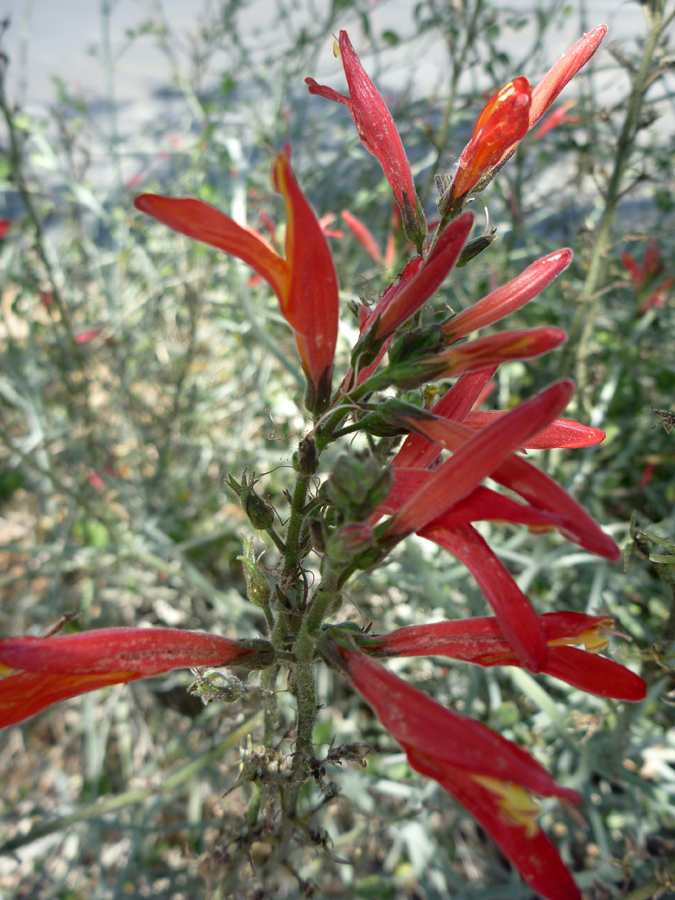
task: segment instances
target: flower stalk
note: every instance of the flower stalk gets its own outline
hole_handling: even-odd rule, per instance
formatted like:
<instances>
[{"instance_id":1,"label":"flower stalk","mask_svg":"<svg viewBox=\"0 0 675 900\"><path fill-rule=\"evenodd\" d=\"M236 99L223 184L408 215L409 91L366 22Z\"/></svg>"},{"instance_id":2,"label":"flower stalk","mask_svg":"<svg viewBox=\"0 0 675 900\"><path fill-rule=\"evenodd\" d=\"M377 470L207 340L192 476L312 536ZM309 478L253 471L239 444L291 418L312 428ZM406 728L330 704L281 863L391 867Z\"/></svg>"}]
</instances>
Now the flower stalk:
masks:
<instances>
[{"instance_id":1,"label":"flower stalk","mask_svg":"<svg viewBox=\"0 0 675 900\"><path fill-rule=\"evenodd\" d=\"M348 356L338 348L339 284L325 228L332 215L318 217L293 170L288 147L271 160L272 186L285 203L286 227L283 253L257 230L196 199L140 194L135 208L177 232L241 260L268 284L292 333L305 380L306 430L296 449L282 460L276 480L287 478L273 503L275 481L247 474L227 478L253 533L269 536L272 545L258 555L247 537L242 561L247 595L264 633L239 640L179 629L105 629L46 637L0 638L0 726L14 725L54 703L94 690L187 667L199 670L229 666L262 673L252 685L229 677L219 699L232 699L231 694L262 697L264 751L245 750L235 787L252 786L243 825L232 839L234 865L252 854L252 834L269 838L269 860L286 864L295 840L312 835L309 783L317 784L327 804L335 792L325 781L324 751L313 743L319 704L315 669L323 662L348 680L403 749L411 769L437 782L483 825L532 890L549 900L581 900L572 874L539 824L536 795L578 804L579 794L559 784L530 754L480 723L440 703L389 672L376 658L430 655L485 667L516 666L566 681L573 688L624 701L643 700L646 686L636 673L596 653L606 648L609 619L570 611L540 612L475 525L484 520L561 535L601 558L618 560L620 549L580 505L520 452L526 449L588 447L604 439L603 431L561 416L575 389L571 380L560 381L506 410L480 408L499 366L556 350L567 335L549 326L473 336L533 300L570 264L571 251L563 248L532 262L522 273L466 309L448 316L442 292L448 275L460 279L459 264L476 264L478 250L487 252L496 234L472 239L473 214L462 209L472 193L484 189L576 71L592 56L606 30L600 25L567 53L533 91L523 75L496 91L482 111L452 179L440 179L440 222L431 238L401 138L389 111L343 30L335 46L348 83L348 97L307 78L310 93L347 106L364 147L381 163L413 252L375 304L354 303L359 329ZM434 543L464 563L495 615L415 626L380 635L364 633L355 622L340 623L337 616L355 573L381 566L411 534ZM387 262L366 226L346 210L342 218L377 263ZM281 690L294 698L294 722L288 723L289 703L278 703ZM344 364L338 381L333 386L333 369ZM338 750L329 750L331 761L342 761ZM212 686L199 671L199 684Z\"/></svg>"}]
</instances>

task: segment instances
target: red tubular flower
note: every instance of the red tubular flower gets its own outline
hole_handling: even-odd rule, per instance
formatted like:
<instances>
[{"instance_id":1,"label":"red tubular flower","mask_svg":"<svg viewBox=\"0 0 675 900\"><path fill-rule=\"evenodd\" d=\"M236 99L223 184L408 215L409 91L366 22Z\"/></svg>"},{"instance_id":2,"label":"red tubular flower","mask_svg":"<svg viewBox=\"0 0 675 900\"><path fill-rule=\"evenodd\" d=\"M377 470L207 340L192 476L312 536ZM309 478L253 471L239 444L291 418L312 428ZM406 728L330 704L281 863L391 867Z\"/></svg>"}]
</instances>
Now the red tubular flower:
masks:
<instances>
[{"instance_id":1,"label":"red tubular flower","mask_svg":"<svg viewBox=\"0 0 675 900\"><path fill-rule=\"evenodd\" d=\"M554 612L541 615L539 619L548 647L548 657L542 673L554 676L581 690L619 700L638 702L646 696L647 684L629 669L596 654L607 646L608 639L603 632L614 624L611 618L572 612ZM359 639L359 647L373 656L381 657L441 656L489 667L500 665L522 665L495 617L482 617L405 627L386 635ZM585 650L576 649L573 644L582 644Z\"/></svg>"},{"instance_id":2,"label":"red tubular flower","mask_svg":"<svg viewBox=\"0 0 675 900\"><path fill-rule=\"evenodd\" d=\"M607 25L599 25L584 36L571 47L546 74L532 92L529 127L532 128L548 110L564 88L569 82L591 58L595 53L607 32Z\"/></svg>"},{"instance_id":3,"label":"red tubular flower","mask_svg":"<svg viewBox=\"0 0 675 900\"><path fill-rule=\"evenodd\" d=\"M486 477L490 476L516 448L522 445L530 435L536 434L566 406L573 390L573 382L562 381L551 386L494 422L461 446L455 446L453 455L437 468L413 498L405 504L383 528L379 536L383 541L399 538L419 530L466 496ZM413 430L425 431L428 426L452 424L440 419L418 420L401 416L402 421Z\"/></svg>"},{"instance_id":4,"label":"red tubular flower","mask_svg":"<svg viewBox=\"0 0 675 900\"><path fill-rule=\"evenodd\" d=\"M592 57L607 32L607 26L600 25L584 36L562 56L532 91L526 78L519 77L503 88L489 100L478 119L471 140L462 153L451 188L439 203L440 212L445 216L453 206L458 206L471 191L483 189L511 156L526 133L537 124L567 84Z\"/></svg>"},{"instance_id":5,"label":"red tubular flower","mask_svg":"<svg viewBox=\"0 0 675 900\"><path fill-rule=\"evenodd\" d=\"M276 157L273 166L273 183L276 190L283 195L288 218L286 234L285 259L279 256L267 241L256 231L240 225L217 209L199 200L171 198L143 193L134 200L136 208L181 233L220 249L244 261L268 282L278 297L282 314L293 329L302 364L311 387L310 407L315 413L324 408L330 396L330 385L337 334L339 308L337 279L329 246L314 212L294 177L287 150Z\"/></svg>"},{"instance_id":6,"label":"red tubular flower","mask_svg":"<svg viewBox=\"0 0 675 900\"><path fill-rule=\"evenodd\" d=\"M581 801L575 792L562 787L527 753L481 724L449 710L409 685L363 654L332 643L325 655L342 672L375 711L383 725L403 748L413 769L435 780L461 803L481 824L519 871L530 887L549 900L581 900L581 895L555 847L541 830L536 819L539 810L529 793L557 797L573 803Z\"/></svg>"},{"instance_id":7,"label":"red tubular flower","mask_svg":"<svg viewBox=\"0 0 675 900\"><path fill-rule=\"evenodd\" d=\"M182 667L226 666L243 660L251 668L266 667L272 660L272 648L266 641L238 642L206 633L168 629L106 628L77 634L51 637L21 637L0 639L0 674L8 675L0 681L0 727L6 727L26 719L53 703L106 686L149 677Z\"/></svg>"},{"instance_id":8,"label":"red tubular flower","mask_svg":"<svg viewBox=\"0 0 675 900\"><path fill-rule=\"evenodd\" d=\"M391 362L386 374L397 387L408 390L416 388L428 382L449 378L465 373L479 371L504 362L535 358L553 350L565 341L567 336L564 331L553 327L542 327L531 329L507 331L473 340L457 346L452 346L437 352L421 352L417 355L414 350L402 359Z\"/></svg>"},{"instance_id":9,"label":"red tubular flower","mask_svg":"<svg viewBox=\"0 0 675 900\"><path fill-rule=\"evenodd\" d=\"M424 216L414 186L410 166L393 119L382 97L362 66L345 31L340 31L338 43L334 44L334 54L341 57L350 93L347 97L326 86L319 85L313 78L305 78L309 92L345 105L351 114L360 138L366 149L378 159L401 210L406 235L420 248L427 231Z\"/></svg>"},{"instance_id":10,"label":"red tubular flower","mask_svg":"<svg viewBox=\"0 0 675 900\"><path fill-rule=\"evenodd\" d=\"M503 632L523 664L535 672L546 666L547 644L538 619L527 598L482 537L469 523L483 519L521 523L536 530L556 529L590 551L616 560L620 549L570 496L540 471L512 453L516 432L523 435L521 446L547 442L545 427L564 405L572 388L569 382L558 386L558 395L544 393L508 413L489 417L490 426L519 413L501 434L483 429L476 436L483 435L484 443L467 442L468 425L441 417L418 418L402 415L396 418L412 432L394 461L394 488L372 516L371 525L384 513L395 514L376 529L377 539L384 543L413 532L442 546L464 563L476 579L497 616ZM476 400L494 370L464 376L433 409L448 415L467 416L466 408ZM524 506L477 485L487 476L520 494L530 504ZM431 472L426 468L435 460L441 447L454 451L452 456ZM554 421L549 438L568 431L562 419Z\"/></svg>"},{"instance_id":11,"label":"red tubular flower","mask_svg":"<svg viewBox=\"0 0 675 900\"><path fill-rule=\"evenodd\" d=\"M667 292L675 283L675 277L668 278L655 287L655 280L664 268L658 244L656 238L650 238L645 254L643 264L639 265L633 257L627 253L621 254L621 261L631 277L635 294L638 299L643 299L639 308L639 313L643 314L652 307L661 307L665 305Z\"/></svg>"},{"instance_id":12,"label":"red tubular flower","mask_svg":"<svg viewBox=\"0 0 675 900\"><path fill-rule=\"evenodd\" d=\"M0 240L4 239L12 223L11 220L4 219L0 219Z\"/></svg>"},{"instance_id":13,"label":"red tubular flower","mask_svg":"<svg viewBox=\"0 0 675 900\"><path fill-rule=\"evenodd\" d=\"M448 338L459 338L499 320L517 310L534 298L558 276L572 261L572 250L562 249L545 256L533 263L518 276L507 284L494 291L467 309L453 316L444 323L442 327Z\"/></svg>"},{"instance_id":14,"label":"red tubular flower","mask_svg":"<svg viewBox=\"0 0 675 900\"><path fill-rule=\"evenodd\" d=\"M489 477L518 494L535 508L553 512L562 517L564 524L557 527L564 536L591 552L615 561L621 557L620 548L595 522L578 503L549 477L526 460L511 453L506 459L492 470ZM437 417L424 419L407 419L410 429L438 446L429 449L415 445L414 454L427 465L435 458L439 446L455 451L463 446L472 432L466 425L444 418ZM409 449L405 455L411 456ZM402 452L407 450L404 444Z\"/></svg>"},{"instance_id":15,"label":"red tubular flower","mask_svg":"<svg viewBox=\"0 0 675 900\"><path fill-rule=\"evenodd\" d=\"M528 439L526 447L519 449L554 449L558 448L577 449L599 444L607 437L603 430L590 426L586 426L574 420L568 419L556 419L553 423L534 436ZM505 414L502 410L469 412L463 420L466 425L475 430L480 430L495 419Z\"/></svg>"},{"instance_id":16,"label":"red tubular flower","mask_svg":"<svg viewBox=\"0 0 675 900\"><path fill-rule=\"evenodd\" d=\"M510 412L461 446L429 476L411 498L405 502L389 521L379 526L376 533L379 541L387 543L414 532L435 541L458 557L475 576L498 617L507 637L524 663L534 671L539 671L545 663L547 654L546 643L536 615L528 600L477 532L469 525L448 526L438 519L472 492L484 478L492 474L527 437L536 433L566 406L574 386L568 381L555 384ZM402 418L411 428L415 428L417 420ZM420 424L432 424L423 419Z\"/></svg>"},{"instance_id":17,"label":"red tubular flower","mask_svg":"<svg viewBox=\"0 0 675 900\"><path fill-rule=\"evenodd\" d=\"M397 290L385 293L381 301L368 317L362 330L362 337L354 353L360 352L359 345L368 341L383 341L395 332L423 307L439 288L455 264L473 225L473 214L467 211L450 224L439 237L428 257L418 263L416 258L410 265L417 263L413 276L400 285Z\"/></svg>"},{"instance_id":18,"label":"red tubular flower","mask_svg":"<svg viewBox=\"0 0 675 900\"><path fill-rule=\"evenodd\" d=\"M441 212L445 212L461 202L472 190L481 190L489 181L503 157L511 154L530 128L531 89L527 78L519 77L498 91L487 103L476 122L471 139L460 157L449 197Z\"/></svg>"}]
</instances>

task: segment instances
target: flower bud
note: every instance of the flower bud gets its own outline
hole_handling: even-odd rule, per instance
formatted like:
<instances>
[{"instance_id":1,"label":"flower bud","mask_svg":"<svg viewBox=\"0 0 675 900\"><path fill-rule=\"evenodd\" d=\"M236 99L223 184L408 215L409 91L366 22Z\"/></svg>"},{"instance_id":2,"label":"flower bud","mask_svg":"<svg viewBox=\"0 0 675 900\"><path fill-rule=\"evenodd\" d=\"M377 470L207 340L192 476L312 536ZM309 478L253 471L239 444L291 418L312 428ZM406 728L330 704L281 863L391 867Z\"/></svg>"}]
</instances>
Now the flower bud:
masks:
<instances>
[{"instance_id":1,"label":"flower bud","mask_svg":"<svg viewBox=\"0 0 675 900\"><path fill-rule=\"evenodd\" d=\"M445 335L439 324L413 329L405 333L393 343L389 351L389 366L387 374L391 375L392 370L402 364L409 363L428 355L440 353L444 349Z\"/></svg>"},{"instance_id":2,"label":"flower bud","mask_svg":"<svg viewBox=\"0 0 675 900\"><path fill-rule=\"evenodd\" d=\"M486 249L497 239L496 228L493 228L490 232L479 237L467 243L464 247L456 264L456 268L462 268Z\"/></svg>"},{"instance_id":3,"label":"flower bud","mask_svg":"<svg viewBox=\"0 0 675 900\"><path fill-rule=\"evenodd\" d=\"M240 500L241 504L255 530L270 530L274 524L275 511L272 506L256 494L254 487L258 480L254 474L248 479L245 472L240 485L231 475L227 479L227 483Z\"/></svg>"},{"instance_id":4,"label":"flower bud","mask_svg":"<svg viewBox=\"0 0 675 900\"><path fill-rule=\"evenodd\" d=\"M253 527L259 530L268 530L272 528L274 524L275 513L274 509L271 505L256 494L252 487L246 494L244 501L244 509Z\"/></svg>"},{"instance_id":5,"label":"flower bud","mask_svg":"<svg viewBox=\"0 0 675 900\"><path fill-rule=\"evenodd\" d=\"M264 607L268 604L271 593L271 589L267 578L261 569L254 555L251 542L244 538L245 552L236 558L242 562L243 573L246 582L247 594L248 598L251 602L260 607Z\"/></svg>"},{"instance_id":6,"label":"flower bud","mask_svg":"<svg viewBox=\"0 0 675 900\"><path fill-rule=\"evenodd\" d=\"M379 411L373 411L367 413L359 419L359 429L371 435L382 437L397 437L409 434L409 428L397 425L391 422Z\"/></svg>"},{"instance_id":7,"label":"flower bud","mask_svg":"<svg viewBox=\"0 0 675 900\"><path fill-rule=\"evenodd\" d=\"M351 455L343 455L338 458L331 475L326 484L326 492L329 498L348 522L362 521L370 515L388 494L393 484L393 473L390 468L384 467L370 455L368 451Z\"/></svg>"}]
</instances>

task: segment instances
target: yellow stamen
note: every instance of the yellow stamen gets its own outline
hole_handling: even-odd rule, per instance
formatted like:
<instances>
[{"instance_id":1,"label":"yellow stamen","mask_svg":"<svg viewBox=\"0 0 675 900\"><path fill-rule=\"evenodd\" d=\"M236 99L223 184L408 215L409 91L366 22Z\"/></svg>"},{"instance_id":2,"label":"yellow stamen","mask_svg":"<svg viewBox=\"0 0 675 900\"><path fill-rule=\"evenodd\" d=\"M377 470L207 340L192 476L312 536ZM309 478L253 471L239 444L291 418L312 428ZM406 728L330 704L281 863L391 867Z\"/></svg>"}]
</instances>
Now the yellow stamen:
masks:
<instances>
[{"instance_id":1,"label":"yellow stamen","mask_svg":"<svg viewBox=\"0 0 675 900\"><path fill-rule=\"evenodd\" d=\"M540 813L540 807L524 788L511 782L506 782L486 776L473 775L472 778L483 787L499 796L498 804L503 817L510 824L524 827L528 838L534 837L539 831L539 826L536 818Z\"/></svg>"},{"instance_id":2,"label":"yellow stamen","mask_svg":"<svg viewBox=\"0 0 675 900\"><path fill-rule=\"evenodd\" d=\"M603 619L592 628L586 630L575 636L563 637L549 641L549 646L561 646L582 644L587 651L593 653L598 653L605 649L609 643L609 638L603 633L601 633L602 629L613 626L613 621L610 619Z\"/></svg>"}]
</instances>

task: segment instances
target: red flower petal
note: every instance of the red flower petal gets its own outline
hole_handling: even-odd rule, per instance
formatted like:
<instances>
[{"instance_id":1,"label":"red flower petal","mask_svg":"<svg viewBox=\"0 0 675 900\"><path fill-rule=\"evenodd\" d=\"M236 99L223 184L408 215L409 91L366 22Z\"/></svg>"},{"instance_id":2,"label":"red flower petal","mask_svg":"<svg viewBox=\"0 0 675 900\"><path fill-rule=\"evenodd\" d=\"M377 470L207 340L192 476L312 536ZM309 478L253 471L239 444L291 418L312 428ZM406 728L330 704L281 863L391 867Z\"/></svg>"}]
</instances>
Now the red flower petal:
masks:
<instances>
[{"instance_id":1,"label":"red flower petal","mask_svg":"<svg viewBox=\"0 0 675 900\"><path fill-rule=\"evenodd\" d=\"M526 442L525 449L543 449L562 448L573 449L596 445L602 442L606 436L605 431L589 426L585 426L580 423L570 419L557 419ZM464 424L473 429L479 430L486 426L495 419L504 415L503 411L473 411L468 413L464 419Z\"/></svg>"},{"instance_id":2,"label":"red flower petal","mask_svg":"<svg viewBox=\"0 0 675 900\"><path fill-rule=\"evenodd\" d=\"M454 178L448 209L458 203L474 189L481 190L483 180L488 178L503 158L510 154L527 132L530 126L531 89L527 78L518 77L497 92L487 103L476 122L471 139L461 155Z\"/></svg>"},{"instance_id":3,"label":"red flower petal","mask_svg":"<svg viewBox=\"0 0 675 900\"><path fill-rule=\"evenodd\" d=\"M493 323L520 308L536 296L558 276L570 264L572 257L572 250L562 249L541 258L532 264L513 280L485 297L469 308L455 315L444 324L443 328L448 337L460 337L468 334L477 329Z\"/></svg>"},{"instance_id":4,"label":"red flower petal","mask_svg":"<svg viewBox=\"0 0 675 900\"><path fill-rule=\"evenodd\" d=\"M76 634L47 637L24 636L13 638L0 639L0 666L6 669L23 670L0 680L0 727L7 726L30 716L54 702L115 683L122 683L163 673L176 668L229 665L242 658L266 664L269 651L265 646L250 646L208 633L165 629L110 628Z\"/></svg>"},{"instance_id":5,"label":"red flower petal","mask_svg":"<svg viewBox=\"0 0 675 900\"><path fill-rule=\"evenodd\" d=\"M350 92L349 99L327 87L319 85L312 77L304 79L311 93L344 104L349 109L362 142L368 151L378 159L399 205L404 221L409 229L415 230L422 235L426 233L426 227L420 210L409 164L395 124L387 107L378 90L363 68L346 32L339 31L339 50Z\"/></svg>"}]
</instances>

